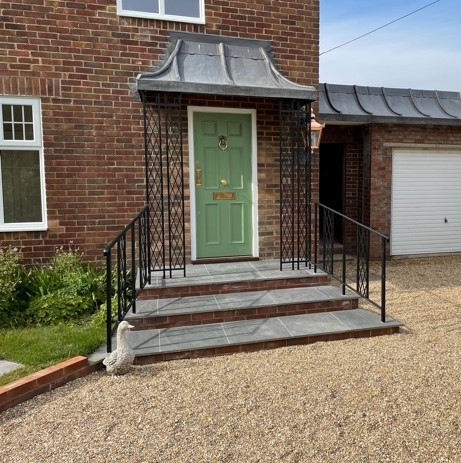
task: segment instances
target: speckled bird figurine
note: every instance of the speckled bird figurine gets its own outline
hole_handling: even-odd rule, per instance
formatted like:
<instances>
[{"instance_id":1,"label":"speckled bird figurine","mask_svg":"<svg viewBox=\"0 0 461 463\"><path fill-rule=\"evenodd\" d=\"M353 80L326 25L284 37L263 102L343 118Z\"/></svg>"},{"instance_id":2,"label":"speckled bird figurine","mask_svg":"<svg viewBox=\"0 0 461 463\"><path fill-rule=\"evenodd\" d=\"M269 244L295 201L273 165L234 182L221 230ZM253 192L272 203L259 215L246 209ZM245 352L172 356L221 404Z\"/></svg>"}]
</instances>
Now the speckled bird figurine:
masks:
<instances>
[{"instance_id":1,"label":"speckled bird figurine","mask_svg":"<svg viewBox=\"0 0 461 463\"><path fill-rule=\"evenodd\" d=\"M115 376L125 374L131 367L135 358L135 352L128 343L124 333L135 327L133 326L126 321L122 321L119 325L117 331L117 348L107 356L103 361L103 363L106 367L106 372Z\"/></svg>"}]
</instances>

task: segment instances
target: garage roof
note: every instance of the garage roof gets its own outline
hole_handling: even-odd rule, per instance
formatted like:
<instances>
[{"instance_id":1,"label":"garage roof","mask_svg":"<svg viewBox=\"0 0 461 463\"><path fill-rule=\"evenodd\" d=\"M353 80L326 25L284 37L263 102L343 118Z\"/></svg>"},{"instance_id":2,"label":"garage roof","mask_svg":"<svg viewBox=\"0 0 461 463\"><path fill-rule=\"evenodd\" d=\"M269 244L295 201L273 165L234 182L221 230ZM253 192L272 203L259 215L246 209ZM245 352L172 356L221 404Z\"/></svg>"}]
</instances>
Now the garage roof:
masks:
<instances>
[{"instance_id":1,"label":"garage roof","mask_svg":"<svg viewBox=\"0 0 461 463\"><path fill-rule=\"evenodd\" d=\"M459 92L454 92L431 90L421 90L330 84L325 83L319 85L319 119L328 122L361 123L395 123L449 125L461 125L461 96Z\"/></svg>"},{"instance_id":2,"label":"garage roof","mask_svg":"<svg viewBox=\"0 0 461 463\"><path fill-rule=\"evenodd\" d=\"M204 34L170 32L164 63L160 69L154 72L145 72L137 75L137 91L156 91L248 96L296 99L306 101L314 101L317 97L315 87L299 85L282 76L275 66L270 41L255 40Z\"/></svg>"}]
</instances>

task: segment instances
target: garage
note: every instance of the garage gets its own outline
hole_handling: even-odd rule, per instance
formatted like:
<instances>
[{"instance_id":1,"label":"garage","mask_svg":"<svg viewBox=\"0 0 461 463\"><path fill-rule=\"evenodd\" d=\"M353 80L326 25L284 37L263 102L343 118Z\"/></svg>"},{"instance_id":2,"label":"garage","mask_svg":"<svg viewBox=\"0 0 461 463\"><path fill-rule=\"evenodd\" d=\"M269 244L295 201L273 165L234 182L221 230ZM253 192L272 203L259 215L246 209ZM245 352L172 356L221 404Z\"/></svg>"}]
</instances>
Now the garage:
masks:
<instances>
[{"instance_id":1,"label":"garage","mask_svg":"<svg viewBox=\"0 0 461 463\"><path fill-rule=\"evenodd\" d=\"M394 149L392 157L392 200L391 223L391 256L450 253L461 251L461 148L457 150L448 150Z\"/></svg>"}]
</instances>

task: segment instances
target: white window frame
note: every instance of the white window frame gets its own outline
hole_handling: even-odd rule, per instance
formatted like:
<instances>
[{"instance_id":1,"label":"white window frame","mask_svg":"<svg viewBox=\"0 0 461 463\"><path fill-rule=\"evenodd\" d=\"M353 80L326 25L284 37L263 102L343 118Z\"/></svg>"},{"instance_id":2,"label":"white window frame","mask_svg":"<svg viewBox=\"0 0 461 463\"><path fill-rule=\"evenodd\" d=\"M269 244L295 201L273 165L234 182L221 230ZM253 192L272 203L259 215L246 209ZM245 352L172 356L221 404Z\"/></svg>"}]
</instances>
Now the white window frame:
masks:
<instances>
[{"instance_id":1,"label":"white window frame","mask_svg":"<svg viewBox=\"0 0 461 463\"><path fill-rule=\"evenodd\" d=\"M33 231L42 231L47 230L46 203L45 180L45 173L41 116L41 108L40 99L36 98L22 97L0 97L0 150L8 150L25 151L33 149L39 152L40 184L40 188L42 212L42 222L4 223L3 188L1 170L1 155L0 158L0 232ZM4 140L3 125L3 113L2 109L3 105L32 105L34 140Z\"/></svg>"},{"instance_id":2,"label":"white window frame","mask_svg":"<svg viewBox=\"0 0 461 463\"><path fill-rule=\"evenodd\" d=\"M170 21L191 23L198 24L205 24L205 15L204 0L199 0L200 15L198 18L194 17L181 16L177 15L171 15L165 14L165 2L169 0L159 0L159 13L155 13L145 12L134 10L127 10L122 8L122 0L117 0L117 15L122 16L145 18L157 19Z\"/></svg>"}]
</instances>

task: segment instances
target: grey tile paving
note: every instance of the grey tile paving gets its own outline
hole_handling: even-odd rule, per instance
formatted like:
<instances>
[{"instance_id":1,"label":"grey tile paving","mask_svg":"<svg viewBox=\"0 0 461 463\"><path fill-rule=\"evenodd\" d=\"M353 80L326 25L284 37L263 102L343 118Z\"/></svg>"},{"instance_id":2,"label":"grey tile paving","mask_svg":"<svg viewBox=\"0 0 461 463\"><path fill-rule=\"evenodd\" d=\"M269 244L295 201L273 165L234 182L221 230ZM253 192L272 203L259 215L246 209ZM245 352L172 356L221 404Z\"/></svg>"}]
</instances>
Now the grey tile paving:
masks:
<instances>
[{"instance_id":1,"label":"grey tile paving","mask_svg":"<svg viewBox=\"0 0 461 463\"><path fill-rule=\"evenodd\" d=\"M327 285L319 287L318 288L319 292L320 292L327 298L331 298L331 297L335 298L340 297L357 297L353 292L347 289L346 290L346 294L342 296L342 292L341 288L330 286L325 286Z\"/></svg>"},{"instance_id":2,"label":"grey tile paving","mask_svg":"<svg viewBox=\"0 0 461 463\"><path fill-rule=\"evenodd\" d=\"M334 316L343 323L350 329L365 329L378 327L395 326L401 325L400 323L389 319L387 319L385 324L380 323L380 316L376 313L368 311L361 309L353 309L355 310L341 311L335 312Z\"/></svg>"},{"instance_id":3,"label":"grey tile paving","mask_svg":"<svg viewBox=\"0 0 461 463\"><path fill-rule=\"evenodd\" d=\"M244 282L250 280L257 280L262 278L259 272L254 270L242 271L231 271L219 273L212 270L210 272L211 278L213 282L231 282L242 281Z\"/></svg>"},{"instance_id":4,"label":"grey tile paving","mask_svg":"<svg viewBox=\"0 0 461 463\"><path fill-rule=\"evenodd\" d=\"M261 319L237 322L232 322L223 324L225 333L230 344L235 344L252 343L271 340L281 339L290 337L290 334L278 318L269 318L265 319Z\"/></svg>"},{"instance_id":5,"label":"grey tile paving","mask_svg":"<svg viewBox=\"0 0 461 463\"><path fill-rule=\"evenodd\" d=\"M263 279L298 278L308 276L315 275L314 270L303 267L299 270L291 270L290 266L285 265L282 273L280 270L280 264L278 260L262 260L258 261L236 262L209 264L188 265L186 271L186 278L183 277L183 271L173 271L173 278L169 278L169 274L167 274L167 278L163 279L162 274L156 272L152 274L152 283L150 287L160 288L167 287L183 286L185 284L201 284L218 283ZM322 271L318 270L317 275L325 275Z\"/></svg>"},{"instance_id":6,"label":"grey tile paving","mask_svg":"<svg viewBox=\"0 0 461 463\"><path fill-rule=\"evenodd\" d=\"M239 344L246 344L292 338L345 332L363 329L376 329L403 325L399 322L392 320L384 324L380 322L380 315L361 309L352 309L354 310L281 317L186 327L151 330L130 331L127 335L127 339L138 355L185 351ZM103 359L106 355L105 346L101 346L89 359L90 363L94 363ZM115 337L113 341L114 349L116 346Z\"/></svg>"},{"instance_id":7,"label":"grey tile paving","mask_svg":"<svg viewBox=\"0 0 461 463\"><path fill-rule=\"evenodd\" d=\"M217 295L216 298L220 310L227 310L239 308L246 309L244 308L260 307L274 304L274 300L271 291L257 291L255 292L247 292Z\"/></svg>"},{"instance_id":8,"label":"grey tile paving","mask_svg":"<svg viewBox=\"0 0 461 463\"><path fill-rule=\"evenodd\" d=\"M204 325L188 327L173 328L165 329L160 332L160 352L171 352L212 347L227 344L227 340L223 329L222 324L213 324L209 325Z\"/></svg>"},{"instance_id":9,"label":"grey tile paving","mask_svg":"<svg viewBox=\"0 0 461 463\"><path fill-rule=\"evenodd\" d=\"M328 334L335 333L347 330L347 326L339 320L333 316L331 312L329 313L319 313L309 314L309 316L303 315L297 315L280 318L281 322L287 329L291 336L296 337L308 336L322 334Z\"/></svg>"},{"instance_id":10,"label":"grey tile paving","mask_svg":"<svg viewBox=\"0 0 461 463\"><path fill-rule=\"evenodd\" d=\"M137 355L142 355L160 352L160 330L141 330L137 331L131 331L126 334L126 338L128 342L135 351ZM113 346L116 346L116 344L113 340Z\"/></svg>"},{"instance_id":11,"label":"grey tile paving","mask_svg":"<svg viewBox=\"0 0 461 463\"><path fill-rule=\"evenodd\" d=\"M325 300L326 298L318 289L316 286L311 288L294 288L279 290L274 290L270 292L275 302L282 304L292 304L296 303L318 301Z\"/></svg>"},{"instance_id":12,"label":"grey tile paving","mask_svg":"<svg viewBox=\"0 0 461 463\"><path fill-rule=\"evenodd\" d=\"M144 316L156 316L158 311L158 300L136 300L136 315L133 314L131 309L126 316L127 320L128 319L134 316L138 316L141 314Z\"/></svg>"},{"instance_id":13,"label":"grey tile paving","mask_svg":"<svg viewBox=\"0 0 461 463\"><path fill-rule=\"evenodd\" d=\"M134 315L130 312L127 316L129 318L143 316L157 316L179 314L184 314L222 310L244 309L279 305L294 304L300 304L308 302L322 301L341 298L346 298L357 297L350 291L346 296L342 296L340 289L326 286L312 287L282 289L276 290L267 290L247 292L186 297L170 298L148 301L143 300L137 302L136 315Z\"/></svg>"},{"instance_id":14,"label":"grey tile paving","mask_svg":"<svg viewBox=\"0 0 461 463\"><path fill-rule=\"evenodd\" d=\"M193 313L213 311L219 308L214 295L209 295L205 296L189 297L162 299L158 301L158 315L165 315L187 313Z\"/></svg>"}]
</instances>

